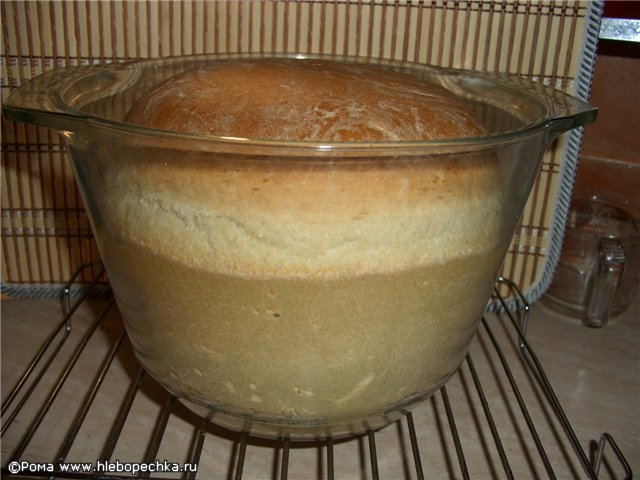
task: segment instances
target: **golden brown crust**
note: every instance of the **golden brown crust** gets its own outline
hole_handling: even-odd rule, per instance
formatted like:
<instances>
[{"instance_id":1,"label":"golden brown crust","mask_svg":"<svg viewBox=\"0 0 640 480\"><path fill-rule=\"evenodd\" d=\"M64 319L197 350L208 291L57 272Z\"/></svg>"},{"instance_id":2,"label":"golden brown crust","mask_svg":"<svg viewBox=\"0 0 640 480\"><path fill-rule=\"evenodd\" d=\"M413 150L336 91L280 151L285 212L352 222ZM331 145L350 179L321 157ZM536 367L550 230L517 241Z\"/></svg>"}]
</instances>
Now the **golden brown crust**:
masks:
<instances>
[{"instance_id":1,"label":"golden brown crust","mask_svg":"<svg viewBox=\"0 0 640 480\"><path fill-rule=\"evenodd\" d=\"M484 132L468 107L444 88L409 75L371 65L311 60L286 60L282 59L224 62L177 75L154 87L137 102L127 117L128 122L145 126L187 133L260 139L316 141L320 142L424 140L478 136Z\"/></svg>"}]
</instances>

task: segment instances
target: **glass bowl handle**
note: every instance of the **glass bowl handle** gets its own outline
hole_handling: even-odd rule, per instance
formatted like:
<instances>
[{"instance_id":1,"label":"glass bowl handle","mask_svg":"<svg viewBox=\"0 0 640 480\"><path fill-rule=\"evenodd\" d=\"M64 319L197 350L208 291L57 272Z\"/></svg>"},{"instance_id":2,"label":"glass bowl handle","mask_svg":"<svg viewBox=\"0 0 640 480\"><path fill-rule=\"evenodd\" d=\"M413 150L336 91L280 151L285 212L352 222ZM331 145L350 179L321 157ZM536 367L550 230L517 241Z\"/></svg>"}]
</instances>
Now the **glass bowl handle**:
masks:
<instances>
[{"instance_id":1,"label":"glass bowl handle","mask_svg":"<svg viewBox=\"0 0 640 480\"><path fill-rule=\"evenodd\" d=\"M70 86L90 75L94 78L96 73L109 69L109 65L84 66L69 67L47 71L31 79L13 91L3 104L3 115L9 120L28 123L61 131L77 129L83 120L88 117L78 110L70 107L71 103L76 104L75 99L65 97L72 96Z\"/></svg>"}]
</instances>

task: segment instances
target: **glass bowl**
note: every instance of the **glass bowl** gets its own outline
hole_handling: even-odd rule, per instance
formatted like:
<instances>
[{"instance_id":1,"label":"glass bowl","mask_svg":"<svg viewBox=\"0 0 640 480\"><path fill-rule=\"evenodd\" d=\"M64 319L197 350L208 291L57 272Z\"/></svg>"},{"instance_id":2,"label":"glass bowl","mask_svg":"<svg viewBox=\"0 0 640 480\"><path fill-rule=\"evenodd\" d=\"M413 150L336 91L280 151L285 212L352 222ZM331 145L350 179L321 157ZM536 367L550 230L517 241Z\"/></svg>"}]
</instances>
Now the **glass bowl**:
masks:
<instances>
[{"instance_id":1,"label":"glass bowl","mask_svg":"<svg viewBox=\"0 0 640 480\"><path fill-rule=\"evenodd\" d=\"M358 434L385 425L440 388L461 364L485 307L547 147L558 135L595 119L595 108L553 89L517 78L374 59L293 55L292 59L323 58L343 62L373 63L440 84L468 103L486 128L486 136L431 141L328 143L192 135L131 125L122 121L134 102L152 86L182 71L251 55L207 55L74 68L45 73L15 91L4 105L5 117L62 131L108 275L136 355L151 375L194 410L224 426L262 436L301 439Z\"/></svg>"}]
</instances>

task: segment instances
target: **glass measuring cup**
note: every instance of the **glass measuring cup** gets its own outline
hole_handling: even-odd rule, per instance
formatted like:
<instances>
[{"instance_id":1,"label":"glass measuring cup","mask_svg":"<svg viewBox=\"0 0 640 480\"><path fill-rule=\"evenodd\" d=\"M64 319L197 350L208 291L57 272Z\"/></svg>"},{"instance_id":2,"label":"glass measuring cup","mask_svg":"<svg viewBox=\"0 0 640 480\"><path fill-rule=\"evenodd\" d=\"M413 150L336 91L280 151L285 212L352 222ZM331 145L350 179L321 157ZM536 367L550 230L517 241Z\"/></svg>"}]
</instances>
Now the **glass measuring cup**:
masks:
<instances>
[{"instance_id":1,"label":"glass measuring cup","mask_svg":"<svg viewBox=\"0 0 640 480\"><path fill-rule=\"evenodd\" d=\"M559 313L581 319L584 324L591 327L605 327L609 318L622 314L629 306L637 288L640 271L640 223L634 213L634 206L629 202L610 194L577 192L568 220L563 249L555 276L544 298L544 303Z\"/></svg>"}]
</instances>

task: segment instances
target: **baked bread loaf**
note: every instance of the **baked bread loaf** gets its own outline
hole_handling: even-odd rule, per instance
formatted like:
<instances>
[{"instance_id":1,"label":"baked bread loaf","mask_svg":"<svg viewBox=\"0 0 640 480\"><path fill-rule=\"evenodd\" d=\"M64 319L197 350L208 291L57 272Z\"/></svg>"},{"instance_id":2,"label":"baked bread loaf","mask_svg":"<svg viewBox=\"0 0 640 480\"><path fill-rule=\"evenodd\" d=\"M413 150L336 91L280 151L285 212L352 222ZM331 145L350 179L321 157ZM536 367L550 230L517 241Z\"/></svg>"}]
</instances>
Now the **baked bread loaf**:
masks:
<instances>
[{"instance_id":1,"label":"baked bread loaf","mask_svg":"<svg viewBox=\"0 0 640 480\"><path fill-rule=\"evenodd\" d=\"M332 160L295 158L284 149L278 158L260 158L259 148L254 159L220 155L215 161L192 166L192 158L177 156L161 163L154 156L138 159L132 172L125 164L119 174L135 179L136 185L145 185L135 197L136 204L144 202L150 213L136 219L135 228L142 234L137 240L155 251L199 267L236 274L341 275L345 272L388 271L456 256L475 250L477 242L487 243L493 224L482 212L495 214L490 202L496 182L496 162L475 155L426 161L421 157L378 157L375 150L366 158ZM467 106L442 87L405 74L375 66L322 61L266 60L222 63L177 75L149 90L132 108L126 120L143 126L196 134L288 141L339 142L405 141L482 135L483 129Z\"/></svg>"},{"instance_id":2,"label":"baked bread loaf","mask_svg":"<svg viewBox=\"0 0 640 480\"><path fill-rule=\"evenodd\" d=\"M136 353L143 365L173 393L215 413L214 420L264 434L300 436L353 433L382 424L440 387L462 362L510 239L503 226L499 167L494 158L481 152L443 155L380 155L374 143L483 135L483 129L466 105L444 89L412 76L376 66L312 60L226 61L175 76L147 92L132 108L126 121L159 129L225 137L291 141L371 143L352 156L346 151L337 159L325 150L304 157L285 147L239 154L198 147L167 147L171 142L130 153L124 149L101 172L108 194L102 200L103 256Z\"/></svg>"}]
</instances>

